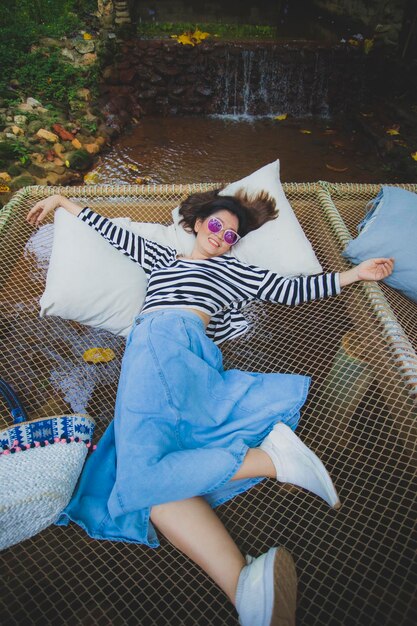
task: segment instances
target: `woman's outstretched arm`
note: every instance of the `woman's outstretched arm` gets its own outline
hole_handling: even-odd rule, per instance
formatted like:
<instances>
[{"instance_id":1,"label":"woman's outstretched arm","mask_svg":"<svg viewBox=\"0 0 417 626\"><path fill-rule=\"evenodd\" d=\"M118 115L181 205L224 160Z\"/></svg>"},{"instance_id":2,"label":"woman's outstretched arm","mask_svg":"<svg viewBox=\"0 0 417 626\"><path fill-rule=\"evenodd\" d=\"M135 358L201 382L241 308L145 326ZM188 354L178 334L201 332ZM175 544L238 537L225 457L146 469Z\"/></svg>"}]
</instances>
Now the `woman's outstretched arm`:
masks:
<instances>
[{"instance_id":1,"label":"woman's outstretched arm","mask_svg":"<svg viewBox=\"0 0 417 626\"><path fill-rule=\"evenodd\" d=\"M92 228L114 247L149 273L157 260L165 257L169 259L172 255L173 251L169 248L146 239L135 233L116 224L109 219L93 211L87 207L83 208L76 203L62 196L57 194L40 201L30 210L26 218L29 223L35 226L39 226L49 213L57 208L62 207Z\"/></svg>"},{"instance_id":2,"label":"woman's outstretched arm","mask_svg":"<svg viewBox=\"0 0 417 626\"><path fill-rule=\"evenodd\" d=\"M82 209L78 204L60 195L56 194L48 197L36 203L29 212L26 218L28 222L34 226L39 226L50 212L54 211L57 207L62 207L72 214L78 216Z\"/></svg>"},{"instance_id":3,"label":"woman's outstretched arm","mask_svg":"<svg viewBox=\"0 0 417 626\"><path fill-rule=\"evenodd\" d=\"M295 306L310 301L334 296L340 293L341 288L358 281L369 280L377 281L387 277L392 273L394 262L391 258L378 258L368 260L346 271L339 273L332 272L313 276L302 276L294 278L283 277L273 272L264 270L263 279L256 296L259 299L291 306Z\"/></svg>"}]
</instances>

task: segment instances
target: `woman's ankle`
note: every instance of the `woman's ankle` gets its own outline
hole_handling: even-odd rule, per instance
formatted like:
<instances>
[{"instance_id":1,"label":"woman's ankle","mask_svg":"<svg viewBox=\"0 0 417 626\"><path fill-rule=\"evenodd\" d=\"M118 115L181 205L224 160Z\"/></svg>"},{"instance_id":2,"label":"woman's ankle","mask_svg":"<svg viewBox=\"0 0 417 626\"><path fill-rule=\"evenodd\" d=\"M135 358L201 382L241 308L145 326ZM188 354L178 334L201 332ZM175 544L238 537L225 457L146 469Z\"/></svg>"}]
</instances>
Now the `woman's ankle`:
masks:
<instances>
[{"instance_id":1,"label":"woman's ankle","mask_svg":"<svg viewBox=\"0 0 417 626\"><path fill-rule=\"evenodd\" d=\"M276 478L276 472L274 464L272 461L270 456L265 451L260 448L249 448L242 464L231 480L237 480L263 477Z\"/></svg>"}]
</instances>

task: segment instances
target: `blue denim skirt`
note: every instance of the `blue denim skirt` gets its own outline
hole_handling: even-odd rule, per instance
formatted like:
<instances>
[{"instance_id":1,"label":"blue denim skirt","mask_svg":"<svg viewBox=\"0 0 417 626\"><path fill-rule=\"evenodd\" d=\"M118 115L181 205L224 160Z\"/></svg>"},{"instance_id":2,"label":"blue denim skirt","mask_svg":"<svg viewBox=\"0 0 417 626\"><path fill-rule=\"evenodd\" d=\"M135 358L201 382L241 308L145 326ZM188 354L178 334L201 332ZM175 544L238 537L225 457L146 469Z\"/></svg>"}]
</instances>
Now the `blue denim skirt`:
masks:
<instances>
[{"instance_id":1,"label":"blue denim skirt","mask_svg":"<svg viewBox=\"0 0 417 626\"><path fill-rule=\"evenodd\" d=\"M58 520L58 524L65 525L71 520L82 526L91 537L140 543L156 548L160 543L150 520L150 510L153 505L199 496L204 496L211 506L215 507L259 482L261 478L230 481L243 462L249 447L257 447L277 422L282 421L294 430L299 420L299 411L306 398L310 379L304 376L272 373L268 374L223 369L221 351L206 335L202 320L192 312L164 309L138 317L128 338L122 365L115 410L115 417L87 462L73 498Z\"/></svg>"}]
</instances>

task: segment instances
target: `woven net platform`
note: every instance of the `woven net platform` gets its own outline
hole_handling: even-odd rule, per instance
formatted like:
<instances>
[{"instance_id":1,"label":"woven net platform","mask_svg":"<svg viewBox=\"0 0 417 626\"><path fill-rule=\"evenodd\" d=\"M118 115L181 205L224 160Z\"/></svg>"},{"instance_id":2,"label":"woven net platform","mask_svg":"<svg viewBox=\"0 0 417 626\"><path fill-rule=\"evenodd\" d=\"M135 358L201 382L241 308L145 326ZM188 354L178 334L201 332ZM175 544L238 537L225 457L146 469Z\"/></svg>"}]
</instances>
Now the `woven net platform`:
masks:
<instances>
[{"instance_id":1,"label":"woven net platform","mask_svg":"<svg viewBox=\"0 0 417 626\"><path fill-rule=\"evenodd\" d=\"M253 324L247 335L222 345L226 366L258 371L299 373L312 376L312 388L303 412L298 434L322 458L333 477L343 505L337 513L309 493L268 480L216 510L243 552L257 556L272 545L285 545L294 556L299 577L298 625L411 625L417 624L415 551L417 404L417 332L416 305L387 287L364 282L345 289L340 297L293 308L255 303L246 311ZM21 190L0 214L0 336L0 375L11 382L23 399L31 418L84 409L96 418L99 436L111 421L124 339L56 318L38 318L40 296L43 291L53 233L52 224L35 231L23 221L29 208L39 199L57 191L112 217L129 216L138 221L170 222L171 209L192 191L205 190L216 185L157 186L102 186L71 188L28 188ZM128 544L92 540L74 524L68 528L50 527L37 536L3 552L2 624L124 625L237 625L234 609L207 576L162 538L159 550ZM378 193L378 185L284 184L284 189L325 270L343 270L349 266L339 254L365 212L366 202ZM82 360L83 351L98 345L113 348L118 358L99 368ZM8 424L7 410L0 404L1 426Z\"/></svg>"}]
</instances>

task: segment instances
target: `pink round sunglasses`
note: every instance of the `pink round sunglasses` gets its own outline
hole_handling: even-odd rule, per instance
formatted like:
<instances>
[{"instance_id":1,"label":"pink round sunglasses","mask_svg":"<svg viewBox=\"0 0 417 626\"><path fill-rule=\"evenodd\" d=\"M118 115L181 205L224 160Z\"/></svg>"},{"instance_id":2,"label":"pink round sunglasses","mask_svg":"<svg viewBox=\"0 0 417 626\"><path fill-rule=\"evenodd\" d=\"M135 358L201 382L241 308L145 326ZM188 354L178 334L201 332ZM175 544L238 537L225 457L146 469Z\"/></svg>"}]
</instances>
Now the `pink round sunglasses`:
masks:
<instances>
[{"instance_id":1,"label":"pink round sunglasses","mask_svg":"<svg viewBox=\"0 0 417 626\"><path fill-rule=\"evenodd\" d=\"M223 231L223 239L227 245L232 246L236 244L239 241L240 237L237 232L231 229L225 229L223 223L221 219L216 217L210 217L207 223L207 226L210 232L217 234Z\"/></svg>"}]
</instances>

